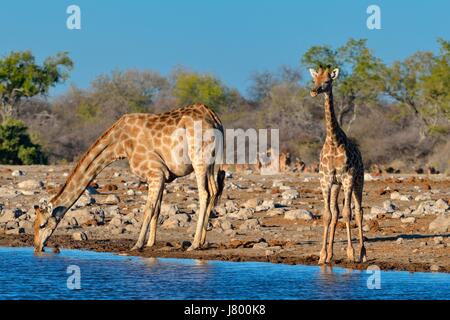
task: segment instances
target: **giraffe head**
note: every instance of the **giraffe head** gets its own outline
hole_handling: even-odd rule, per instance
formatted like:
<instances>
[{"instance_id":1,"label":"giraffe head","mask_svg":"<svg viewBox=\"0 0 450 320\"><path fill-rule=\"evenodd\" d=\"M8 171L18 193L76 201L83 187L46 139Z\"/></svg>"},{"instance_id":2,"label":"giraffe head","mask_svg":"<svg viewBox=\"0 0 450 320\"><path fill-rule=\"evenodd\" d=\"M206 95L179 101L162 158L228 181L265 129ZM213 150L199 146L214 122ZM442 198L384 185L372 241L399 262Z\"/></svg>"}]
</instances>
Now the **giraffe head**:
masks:
<instances>
[{"instance_id":1,"label":"giraffe head","mask_svg":"<svg viewBox=\"0 0 450 320\"><path fill-rule=\"evenodd\" d=\"M43 252L47 240L52 234L56 228L58 224L61 219L61 214L64 214L65 211L63 207L58 207L53 209L51 204L44 203L39 206L34 206L36 217L34 223L34 242L35 252Z\"/></svg>"},{"instance_id":2,"label":"giraffe head","mask_svg":"<svg viewBox=\"0 0 450 320\"><path fill-rule=\"evenodd\" d=\"M331 91L332 87L332 82L338 77L339 73L339 69L337 68L331 70L331 65L324 68L321 65L317 71L313 69L309 69L311 75L313 79L314 85L310 92L311 96L314 97L321 93L327 93Z\"/></svg>"}]
</instances>

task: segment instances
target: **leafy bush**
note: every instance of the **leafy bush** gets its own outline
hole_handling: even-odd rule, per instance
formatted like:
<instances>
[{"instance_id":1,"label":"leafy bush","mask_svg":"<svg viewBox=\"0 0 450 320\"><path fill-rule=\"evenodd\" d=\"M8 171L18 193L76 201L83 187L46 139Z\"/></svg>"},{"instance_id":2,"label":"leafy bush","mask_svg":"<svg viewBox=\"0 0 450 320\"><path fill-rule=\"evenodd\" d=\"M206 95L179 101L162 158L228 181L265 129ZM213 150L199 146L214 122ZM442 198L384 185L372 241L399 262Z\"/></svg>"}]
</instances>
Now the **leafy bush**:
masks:
<instances>
[{"instance_id":1,"label":"leafy bush","mask_svg":"<svg viewBox=\"0 0 450 320\"><path fill-rule=\"evenodd\" d=\"M5 164L22 164L26 165L35 164L42 164L46 162L46 159L39 145L33 143L27 131L27 128L23 122L12 118L9 118L0 125L0 163Z\"/></svg>"}]
</instances>

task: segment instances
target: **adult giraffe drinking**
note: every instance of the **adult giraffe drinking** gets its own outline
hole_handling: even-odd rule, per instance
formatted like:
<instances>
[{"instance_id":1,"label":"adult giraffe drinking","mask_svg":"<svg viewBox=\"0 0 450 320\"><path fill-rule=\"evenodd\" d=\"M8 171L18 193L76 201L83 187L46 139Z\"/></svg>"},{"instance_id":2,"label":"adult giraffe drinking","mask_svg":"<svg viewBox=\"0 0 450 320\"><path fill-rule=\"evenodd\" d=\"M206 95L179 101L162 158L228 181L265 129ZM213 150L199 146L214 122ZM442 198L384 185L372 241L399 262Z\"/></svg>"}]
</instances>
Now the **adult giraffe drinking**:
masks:
<instances>
[{"instance_id":1,"label":"adult giraffe drinking","mask_svg":"<svg viewBox=\"0 0 450 320\"><path fill-rule=\"evenodd\" d=\"M225 172L220 169L215 172L216 155L223 153L217 147L223 148L223 129L220 119L209 107L199 104L195 104L158 115L152 114L129 114L123 116L90 147L75 167L60 190L48 203L35 207L36 215L34 226L34 243L36 252L43 251L46 243L66 213L82 194L91 181L107 166L116 160L128 158L132 173L148 181L148 196L144 212L144 218L138 239L133 249L142 249L150 226L147 247L155 245L156 230L163 192L165 183L194 172L197 180L200 206L198 213L198 220L194 240L189 249L197 249L205 243L209 214L217 202L223 189ZM207 139L202 138L211 132L217 133ZM195 132L198 127L201 131ZM200 133L200 139L196 136ZM187 161L181 160L187 157Z\"/></svg>"}]
</instances>

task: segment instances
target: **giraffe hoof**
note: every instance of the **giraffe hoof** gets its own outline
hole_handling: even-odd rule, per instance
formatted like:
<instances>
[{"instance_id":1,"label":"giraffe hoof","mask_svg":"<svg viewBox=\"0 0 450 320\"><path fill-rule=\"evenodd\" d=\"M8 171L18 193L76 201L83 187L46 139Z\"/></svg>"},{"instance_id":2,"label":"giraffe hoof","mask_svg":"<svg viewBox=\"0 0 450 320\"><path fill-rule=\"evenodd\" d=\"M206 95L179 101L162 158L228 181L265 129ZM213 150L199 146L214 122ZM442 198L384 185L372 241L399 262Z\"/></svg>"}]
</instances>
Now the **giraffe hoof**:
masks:
<instances>
[{"instance_id":1,"label":"giraffe hoof","mask_svg":"<svg viewBox=\"0 0 450 320\"><path fill-rule=\"evenodd\" d=\"M197 250L199 247L199 245L195 245L193 244L187 248L186 251L190 252L191 251Z\"/></svg>"},{"instance_id":2,"label":"giraffe hoof","mask_svg":"<svg viewBox=\"0 0 450 320\"><path fill-rule=\"evenodd\" d=\"M142 251L142 246L134 245L136 246L134 246L129 250L132 251Z\"/></svg>"},{"instance_id":3,"label":"giraffe hoof","mask_svg":"<svg viewBox=\"0 0 450 320\"><path fill-rule=\"evenodd\" d=\"M354 253L354 252L353 248L348 248L347 251L347 257L349 261L354 262L355 262Z\"/></svg>"}]
</instances>

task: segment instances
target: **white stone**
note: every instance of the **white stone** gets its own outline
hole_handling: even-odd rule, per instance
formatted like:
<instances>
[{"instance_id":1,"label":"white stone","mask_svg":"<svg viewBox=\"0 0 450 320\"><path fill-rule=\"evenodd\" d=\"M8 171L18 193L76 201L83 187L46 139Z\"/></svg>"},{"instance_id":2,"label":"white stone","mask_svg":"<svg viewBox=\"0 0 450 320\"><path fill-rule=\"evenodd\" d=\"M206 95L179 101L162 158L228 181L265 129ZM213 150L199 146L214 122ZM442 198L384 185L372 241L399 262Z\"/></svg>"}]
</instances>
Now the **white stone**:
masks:
<instances>
[{"instance_id":1,"label":"white stone","mask_svg":"<svg viewBox=\"0 0 450 320\"><path fill-rule=\"evenodd\" d=\"M400 219L402 223L409 224L415 223L416 219L415 217L405 217L407 218L402 218Z\"/></svg>"},{"instance_id":2,"label":"white stone","mask_svg":"<svg viewBox=\"0 0 450 320\"><path fill-rule=\"evenodd\" d=\"M248 230L255 230L259 228L260 227L260 223L258 219L249 219L245 221L239 226L239 230L245 231Z\"/></svg>"},{"instance_id":3,"label":"white stone","mask_svg":"<svg viewBox=\"0 0 450 320\"><path fill-rule=\"evenodd\" d=\"M282 198L285 200L290 200L297 199L299 196L299 192L297 190L293 190L293 189L291 190L287 190L282 193Z\"/></svg>"},{"instance_id":4,"label":"white stone","mask_svg":"<svg viewBox=\"0 0 450 320\"><path fill-rule=\"evenodd\" d=\"M120 198L118 196L111 194L109 195L108 195L106 199L104 201L105 204L113 204L111 205L118 204L120 202Z\"/></svg>"},{"instance_id":5,"label":"white stone","mask_svg":"<svg viewBox=\"0 0 450 320\"><path fill-rule=\"evenodd\" d=\"M161 206L160 214L164 216L172 216L176 215L179 211L178 207L176 205L172 204L164 204L164 202Z\"/></svg>"},{"instance_id":6,"label":"white stone","mask_svg":"<svg viewBox=\"0 0 450 320\"><path fill-rule=\"evenodd\" d=\"M10 174L14 177L23 176L26 174L22 171L20 170L15 170Z\"/></svg>"},{"instance_id":7,"label":"white stone","mask_svg":"<svg viewBox=\"0 0 450 320\"><path fill-rule=\"evenodd\" d=\"M86 234L86 233L79 231L81 232L76 232L72 234L72 239L76 241L86 241L88 238Z\"/></svg>"},{"instance_id":8,"label":"white stone","mask_svg":"<svg viewBox=\"0 0 450 320\"><path fill-rule=\"evenodd\" d=\"M435 233L442 233L450 231L450 215L440 215L434 220L429 224L429 231Z\"/></svg>"},{"instance_id":9,"label":"white stone","mask_svg":"<svg viewBox=\"0 0 450 320\"><path fill-rule=\"evenodd\" d=\"M288 220L294 220L298 219L305 220L311 220L313 219L313 215L310 211L302 209L296 209L294 210L290 210L285 213L284 218Z\"/></svg>"},{"instance_id":10,"label":"white stone","mask_svg":"<svg viewBox=\"0 0 450 320\"><path fill-rule=\"evenodd\" d=\"M44 184L40 181L34 180L35 179L31 179L23 181L17 184L19 189L32 190L40 189L42 188Z\"/></svg>"}]
</instances>

